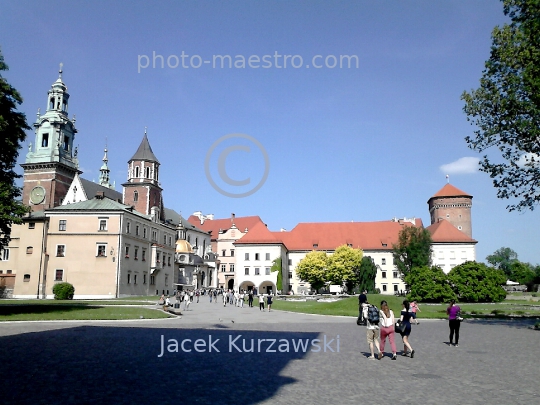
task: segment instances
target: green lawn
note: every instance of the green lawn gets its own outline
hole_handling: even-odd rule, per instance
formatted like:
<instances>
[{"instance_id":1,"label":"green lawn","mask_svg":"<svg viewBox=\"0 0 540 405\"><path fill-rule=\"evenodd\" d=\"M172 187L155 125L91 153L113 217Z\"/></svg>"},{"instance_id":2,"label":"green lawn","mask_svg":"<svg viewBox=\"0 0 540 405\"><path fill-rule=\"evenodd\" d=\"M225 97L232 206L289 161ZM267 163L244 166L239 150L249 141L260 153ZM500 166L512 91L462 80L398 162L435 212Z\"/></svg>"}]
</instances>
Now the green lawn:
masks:
<instances>
[{"instance_id":1,"label":"green lawn","mask_svg":"<svg viewBox=\"0 0 540 405\"><path fill-rule=\"evenodd\" d=\"M168 314L162 311L145 308L112 306L105 306L87 305L78 303L72 304L50 301L37 304L9 305L4 305L0 306L0 321L28 321L51 320L106 320L139 319L142 317L146 319L157 319L170 317Z\"/></svg>"},{"instance_id":2,"label":"green lawn","mask_svg":"<svg viewBox=\"0 0 540 405\"><path fill-rule=\"evenodd\" d=\"M330 315L358 316L358 296L354 297L341 299L335 302L323 302L309 301L303 302L293 301L275 300L272 307L277 310L317 314ZM517 315L540 316L540 305L533 305L530 303L522 301L514 301L510 302L504 301L505 302L492 304L490 303L470 304L466 303L458 303L465 314L480 315L487 315L491 314L504 315ZM417 318L442 319L446 319L446 308L448 304L425 304L419 303L420 311ZM400 297L383 295L369 294L368 298L370 302L380 307L381 300L386 300L396 316L401 312L401 304L404 298Z\"/></svg>"}]
</instances>

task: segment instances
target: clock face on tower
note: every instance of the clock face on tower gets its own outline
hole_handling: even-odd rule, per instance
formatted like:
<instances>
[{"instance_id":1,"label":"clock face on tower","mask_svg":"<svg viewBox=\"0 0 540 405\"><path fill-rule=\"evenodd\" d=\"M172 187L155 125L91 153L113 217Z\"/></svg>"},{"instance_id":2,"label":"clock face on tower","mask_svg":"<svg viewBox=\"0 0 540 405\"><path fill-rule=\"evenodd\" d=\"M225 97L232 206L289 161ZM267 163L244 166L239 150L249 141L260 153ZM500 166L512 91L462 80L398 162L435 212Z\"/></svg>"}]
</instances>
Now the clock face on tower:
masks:
<instances>
[{"instance_id":1,"label":"clock face on tower","mask_svg":"<svg viewBox=\"0 0 540 405\"><path fill-rule=\"evenodd\" d=\"M42 203L45 198L45 189L41 186L36 186L31 190L30 195L30 199L31 203L35 204L39 204Z\"/></svg>"}]
</instances>

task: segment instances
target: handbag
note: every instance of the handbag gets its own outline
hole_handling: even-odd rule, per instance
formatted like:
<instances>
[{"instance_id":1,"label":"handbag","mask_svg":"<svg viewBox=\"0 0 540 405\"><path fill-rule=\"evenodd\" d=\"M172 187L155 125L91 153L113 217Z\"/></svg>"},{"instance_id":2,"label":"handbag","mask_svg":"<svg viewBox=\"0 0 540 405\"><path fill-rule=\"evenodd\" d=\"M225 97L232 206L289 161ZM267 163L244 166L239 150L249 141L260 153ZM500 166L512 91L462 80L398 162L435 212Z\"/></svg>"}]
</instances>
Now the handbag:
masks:
<instances>
[{"instance_id":1,"label":"handbag","mask_svg":"<svg viewBox=\"0 0 540 405\"><path fill-rule=\"evenodd\" d=\"M404 332L404 331L406 327L403 321L399 320L395 323L395 324L394 328L395 332L400 333Z\"/></svg>"},{"instance_id":2,"label":"handbag","mask_svg":"<svg viewBox=\"0 0 540 405\"><path fill-rule=\"evenodd\" d=\"M465 319L461 316L461 312L459 310L456 314L456 318L455 319L459 322L461 322Z\"/></svg>"}]
</instances>

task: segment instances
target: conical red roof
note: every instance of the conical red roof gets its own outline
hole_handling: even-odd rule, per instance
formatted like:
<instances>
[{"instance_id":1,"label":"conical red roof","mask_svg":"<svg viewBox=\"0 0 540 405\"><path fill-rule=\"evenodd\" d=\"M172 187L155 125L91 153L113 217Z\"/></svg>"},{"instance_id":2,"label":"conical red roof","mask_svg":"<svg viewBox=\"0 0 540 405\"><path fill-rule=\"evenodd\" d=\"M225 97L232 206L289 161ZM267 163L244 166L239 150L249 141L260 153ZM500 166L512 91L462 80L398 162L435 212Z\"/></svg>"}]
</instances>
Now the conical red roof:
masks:
<instances>
[{"instance_id":1,"label":"conical red roof","mask_svg":"<svg viewBox=\"0 0 540 405\"><path fill-rule=\"evenodd\" d=\"M468 197L472 198L472 195L469 194L448 183L447 184L431 197L430 200L434 198L443 197Z\"/></svg>"}]
</instances>

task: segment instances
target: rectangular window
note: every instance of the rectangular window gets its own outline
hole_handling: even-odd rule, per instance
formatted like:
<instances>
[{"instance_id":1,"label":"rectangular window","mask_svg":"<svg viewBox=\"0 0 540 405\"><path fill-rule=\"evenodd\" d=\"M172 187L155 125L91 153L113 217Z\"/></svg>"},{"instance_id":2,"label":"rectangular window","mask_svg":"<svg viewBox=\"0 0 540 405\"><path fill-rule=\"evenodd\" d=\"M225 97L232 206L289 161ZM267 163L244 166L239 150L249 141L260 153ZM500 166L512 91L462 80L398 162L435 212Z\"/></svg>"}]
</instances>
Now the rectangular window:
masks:
<instances>
[{"instance_id":1,"label":"rectangular window","mask_svg":"<svg viewBox=\"0 0 540 405\"><path fill-rule=\"evenodd\" d=\"M140 232L140 226L138 225L136 225L135 232L136 236L139 236Z\"/></svg>"},{"instance_id":2,"label":"rectangular window","mask_svg":"<svg viewBox=\"0 0 540 405\"><path fill-rule=\"evenodd\" d=\"M143 229L143 238L145 238L146 240L147 236L147 229L145 226Z\"/></svg>"},{"instance_id":3,"label":"rectangular window","mask_svg":"<svg viewBox=\"0 0 540 405\"><path fill-rule=\"evenodd\" d=\"M160 263L160 259L161 255L160 257L160 252L157 252L156 255L156 259L157 263Z\"/></svg>"},{"instance_id":4,"label":"rectangular window","mask_svg":"<svg viewBox=\"0 0 540 405\"><path fill-rule=\"evenodd\" d=\"M291 279L293 278L293 273L291 272L288 273L288 278Z\"/></svg>"},{"instance_id":5,"label":"rectangular window","mask_svg":"<svg viewBox=\"0 0 540 405\"><path fill-rule=\"evenodd\" d=\"M455 259L455 251L450 251L450 259L453 260Z\"/></svg>"},{"instance_id":6,"label":"rectangular window","mask_svg":"<svg viewBox=\"0 0 540 405\"><path fill-rule=\"evenodd\" d=\"M398 285L396 284L393 285L394 291L394 292L398 292Z\"/></svg>"},{"instance_id":7,"label":"rectangular window","mask_svg":"<svg viewBox=\"0 0 540 405\"><path fill-rule=\"evenodd\" d=\"M168 275L165 275L165 286L168 286Z\"/></svg>"},{"instance_id":8,"label":"rectangular window","mask_svg":"<svg viewBox=\"0 0 540 405\"><path fill-rule=\"evenodd\" d=\"M393 272L393 277L394 279L398 278L398 272L396 271Z\"/></svg>"},{"instance_id":9,"label":"rectangular window","mask_svg":"<svg viewBox=\"0 0 540 405\"><path fill-rule=\"evenodd\" d=\"M265 275L270 275L271 273L271 269L270 267L266 267L265 270Z\"/></svg>"},{"instance_id":10,"label":"rectangular window","mask_svg":"<svg viewBox=\"0 0 540 405\"><path fill-rule=\"evenodd\" d=\"M137 284L137 274L134 274L134 284Z\"/></svg>"},{"instance_id":11,"label":"rectangular window","mask_svg":"<svg viewBox=\"0 0 540 405\"><path fill-rule=\"evenodd\" d=\"M99 222L99 231L106 231L107 229L107 220L103 219L102 218Z\"/></svg>"},{"instance_id":12,"label":"rectangular window","mask_svg":"<svg viewBox=\"0 0 540 405\"><path fill-rule=\"evenodd\" d=\"M24 274L23 282L29 282L30 280L30 274Z\"/></svg>"},{"instance_id":13,"label":"rectangular window","mask_svg":"<svg viewBox=\"0 0 540 405\"><path fill-rule=\"evenodd\" d=\"M226 270L226 264L221 264L221 272L225 272Z\"/></svg>"},{"instance_id":14,"label":"rectangular window","mask_svg":"<svg viewBox=\"0 0 540 405\"><path fill-rule=\"evenodd\" d=\"M235 250L233 249L231 249L230 254L231 257L234 257Z\"/></svg>"},{"instance_id":15,"label":"rectangular window","mask_svg":"<svg viewBox=\"0 0 540 405\"><path fill-rule=\"evenodd\" d=\"M255 253L255 260L257 260L258 262L259 258L259 253Z\"/></svg>"},{"instance_id":16,"label":"rectangular window","mask_svg":"<svg viewBox=\"0 0 540 405\"><path fill-rule=\"evenodd\" d=\"M129 258L129 250L130 246L125 246L125 258Z\"/></svg>"},{"instance_id":17,"label":"rectangular window","mask_svg":"<svg viewBox=\"0 0 540 405\"><path fill-rule=\"evenodd\" d=\"M387 273L384 271L382 273L382 278L386 278Z\"/></svg>"},{"instance_id":18,"label":"rectangular window","mask_svg":"<svg viewBox=\"0 0 540 405\"><path fill-rule=\"evenodd\" d=\"M229 266L229 270L230 272L234 272L235 270L235 266L234 264L230 264Z\"/></svg>"},{"instance_id":19,"label":"rectangular window","mask_svg":"<svg viewBox=\"0 0 540 405\"><path fill-rule=\"evenodd\" d=\"M64 257L65 255L65 245L57 245L57 249L56 254L57 257Z\"/></svg>"},{"instance_id":20,"label":"rectangular window","mask_svg":"<svg viewBox=\"0 0 540 405\"><path fill-rule=\"evenodd\" d=\"M41 147L48 147L48 143L49 135L48 133L44 133L42 136L42 140Z\"/></svg>"},{"instance_id":21,"label":"rectangular window","mask_svg":"<svg viewBox=\"0 0 540 405\"><path fill-rule=\"evenodd\" d=\"M68 220L59 220L59 231L66 231L67 221Z\"/></svg>"},{"instance_id":22,"label":"rectangular window","mask_svg":"<svg viewBox=\"0 0 540 405\"><path fill-rule=\"evenodd\" d=\"M155 277L156 276L152 275L150 277L150 285L155 285Z\"/></svg>"},{"instance_id":23,"label":"rectangular window","mask_svg":"<svg viewBox=\"0 0 540 405\"><path fill-rule=\"evenodd\" d=\"M270 259L270 253L266 253L265 256L265 260L269 261Z\"/></svg>"},{"instance_id":24,"label":"rectangular window","mask_svg":"<svg viewBox=\"0 0 540 405\"><path fill-rule=\"evenodd\" d=\"M386 292L387 290L387 285L385 284L382 285L383 289L382 288L383 292Z\"/></svg>"},{"instance_id":25,"label":"rectangular window","mask_svg":"<svg viewBox=\"0 0 540 405\"><path fill-rule=\"evenodd\" d=\"M153 229L152 230L152 239L153 241L157 241L157 231Z\"/></svg>"},{"instance_id":26,"label":"rectangular window","mask_svg":"<svg viewBox=\"0 0 540 405\"><path fill-rule=\"evenodd\" d=\"M142 252L142 261L146 261L146 250L143 249Z\"/></svg>"},{"instance_id":27,"label":"rectangular window","mask_svg":"<svg viewBox=\"0 0 540 405\"><path fill-rule=\"evenodd\" d=\"M35 229L35 222L31 222L28 224L28 228L31 229Z\"/></svg>"},{"instance_id":28,"label":"rectangular window","mask_svg":"<svg viewBox=\"0 0 540 405\"><path fill-rule=\"evenodd\" d=\"M292 265L292 259L288 259L288 265Z\"/></svg>"},{"instance_id":29,"label":"rectangular window","mask_svg":"<svg viewBox=\"0 0 540 405\"><path fill-rule=\"evenodd\" d=\"M106 255L106 249L107 245L103 244L98 244L97 247L97 257L105 257Z\"/></svg>"},{"instance_id":30,"label":"rectangular window","mask_svg":"<svg viewBox=\"0 0 540 405\"><path fill-rule=\"evenodd\" d=\"M1 259L3 261L8 261L9 259L9 249L4 249L2 250Z\"/></svg>"},{"instance_id":31,"label":"rectangular window","mask_svg":"<svg viewBox=\"0 0 540 405\"><path fill-rule=\"evenodd\" d=\"M255 268L255 275L260 275L260 268L256 267L258 268Z\"/></svg>"},{"instance_id":32,"label":"rectangular window","mask_svg":"<svg viewBox=\"0 0 540 405\"><path fill-rule=\"evenodd\" d=\"M169 236L169 246L172 246L172 236Z\"/></svg>"},{"instance_id":33,"label":"rectangular window","mask_svg":"<svg viewBox=\"0 0 540 405\"><path fill-rule=\"evenodd\" d=\"M386 258L382 258L382 262L381 263L382 265L386 265Z\"/></svg>"},{"instance_id":34,"label":"rectangular window","mask_svg":"<svg viewBox=\"0 0 540 405\"><path fill-rule=\"evenodd\" d=\"M63 281L63 269L56 269L55 274L55 281Z\"/></svg>"},{"instance_id":35,"label":"rectangular window","mask_svg":"<svg viewBox=\"0 0 540 405\"><path fill-rule=\"evenodd\" d=\"M168 256L167 260L168 262L167 263L170 268L171 264L171 256Z\"/></svg>"},{"instance_id":36,"label":"rectangular window","mask_svg":"<svg viewBox=\"0 0 540 405\"><path fill-rule=\"evenodd\" d=\"M462 260L466 260L467 258L467 256L466 251L461 251L461 258Z\"/></svg>"},{"instance_id":37,"label":"rectangular window","mask_svg":"<svg viewBox=\"0 0 540 405\"><path fill-rule=\"evenodd\" d=\"M245 269L245 275L249 275L249 269L247 266Z\"/></svg>"},{"instance_id":38,"label":"rectangular window","mask_svg":"<svg viewBox=\"0 0 540 405\"><path fill-rule=\"evenodd\" d=\"M164 235L164 240L163 244L166 245L167 243L167 235Z\"/></svg>"},{"instance_id":39,"label":"rectangular window","mask_svg":"<svg viewBox=\"0 0 540 405\"><path fill-rule=\"evenodd\" d=\"M132 222L128 221L126 223L126 233L128 233L128 235L131 231L131 223Z\"/></svg>"},{"instance_id":40,"label":"rectangular window","mask_svg":"<svg viewBox=\"0 0 540 405\"><path fill-rule=\"evenodd\" d=\"M248 261L249 261L249 253L245 253L245 260Z\"/></svg>"},{"instance_id":41,"label":"rectangular window","mask_svg":"<svg viewBox=\"0 0 540 405\"><path fill-rule=\"evenodd\" d=\"M134 250L134 260L138 260L138 251L139 251L138 247L135 247Z\"/></svg>"},{"instance_id":42,"label":"rectangular window","mask_svg":"<svg viewBox=\"0 0 540 405\"><path fill-rule=\"evenodd\" d=\"M131 275L129 272L127 275L127 284L130 284L131 282Z\"/></svg>"},{"instance_id":43,"label":"rectangular window","mask_svg":"<svg viewBox=\"0 0 540 405\"><path fill-rule=\"evenodd\" d=\"M225 257L226 255L226 250L222 250L222 256Z\"/></svg>"},{"instance_id":44,"label":"rectangular window","mask_svg":"<svg viewBox=\"0 0 540 405\"><path fill-rule=\"evenodd\" d=\"M147 282L147 274L143 274L143 284L146 284Z\"/></svg>"}]
</instances>

